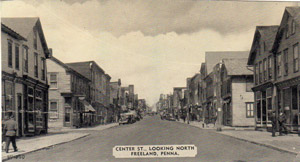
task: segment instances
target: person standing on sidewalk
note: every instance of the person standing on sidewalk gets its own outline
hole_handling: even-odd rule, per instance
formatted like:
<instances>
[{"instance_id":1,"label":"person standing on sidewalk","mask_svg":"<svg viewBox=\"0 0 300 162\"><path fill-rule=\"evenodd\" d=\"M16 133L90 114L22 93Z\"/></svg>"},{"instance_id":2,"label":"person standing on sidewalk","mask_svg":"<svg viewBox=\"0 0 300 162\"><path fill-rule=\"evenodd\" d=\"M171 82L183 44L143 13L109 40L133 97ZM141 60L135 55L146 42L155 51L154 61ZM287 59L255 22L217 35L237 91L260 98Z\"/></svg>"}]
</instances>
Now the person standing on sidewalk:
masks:
<instances>
[{"instance_id":1,"label":"person standing on sidewalk","mask_svg":"<svg viewBox=\"0 0 300 162\"><path fill-rule=\"evenodd\" d=\"M6 153L8 153L9 149L10 142L12 142L13 147L15 152L19 151L18 150L16 144L16 135L17 127L17 123L14 119L14 117L15 116L11 115L9 120L5 122L4 130L6 131L5 137L6 139Z\"/></svg>"},{"instance_id":2,"label":"person standing on sidewalk","mask_svg":"<svg viewBox=\"0 0 300 162\"><path fill-rule=\"evenodd\" d=\"M288 132L287 128L285 124L286 123L286 119L285 112L284 114L282 110L281 109L279 116L279 135L282 136L283 129L282 131L283 128L284 130L284 131L287 135L288 133Z\"/></svg>"},{"instance_id":3,"label":"person standing on sidewalk","mask_svg":"<svg viewBox=\"0 0 300 162\"><path fill-rule=\"evenodd\" d=\"M276 129L276 124L277 120L276 119L276 115L275 110L271 110L269 114L271 118L272 126L272 137L275 137Z\"/></svg>"}]
</instances>

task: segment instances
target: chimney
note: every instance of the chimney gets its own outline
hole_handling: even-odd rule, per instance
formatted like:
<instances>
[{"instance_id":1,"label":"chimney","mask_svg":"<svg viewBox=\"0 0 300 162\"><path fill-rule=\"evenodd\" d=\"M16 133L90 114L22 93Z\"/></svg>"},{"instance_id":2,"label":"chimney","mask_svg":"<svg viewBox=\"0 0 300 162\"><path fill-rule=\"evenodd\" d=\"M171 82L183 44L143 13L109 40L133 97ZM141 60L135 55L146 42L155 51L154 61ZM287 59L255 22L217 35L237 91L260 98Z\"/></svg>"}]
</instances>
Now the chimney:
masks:
<instances>
[{"instance_id":1,"label":"chimney","mask_svg":"<svg viewBox=\"0 0 300 162\"><path fill-rule=\"evenodd\" d=\"M51 58L53 56L53 52L52 48L47 49L49 50L49 56L47 57Z\"/></svg>"}]
</instances>

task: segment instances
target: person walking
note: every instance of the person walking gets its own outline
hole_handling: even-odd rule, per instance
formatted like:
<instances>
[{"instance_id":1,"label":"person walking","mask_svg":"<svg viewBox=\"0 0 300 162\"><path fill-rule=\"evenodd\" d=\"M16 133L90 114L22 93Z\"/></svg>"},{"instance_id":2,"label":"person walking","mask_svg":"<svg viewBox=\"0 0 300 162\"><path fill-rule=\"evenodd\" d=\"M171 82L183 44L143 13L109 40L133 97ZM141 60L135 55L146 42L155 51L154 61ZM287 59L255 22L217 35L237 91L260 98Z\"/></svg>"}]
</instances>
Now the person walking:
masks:
<instances>
[{"instance_id":1,"label":"person walking","mask_svg":"<svg viewBox=\"0 0 300 162\"><path fill-rule=\"evenodd\" d=\"M279 116L279 135L282 136L283 134L282 135L283 131L284 128L284 131L287 135L288 133L286 132L288 132L287 128L285 124L286 123L286 119L285 112L284 114L282 110L281 109Z\"/></svg>"},{"instance_id":2,"label":"person walking","mask_svg":"<svg viewBox=\"0 0 300 162\"><path fill-rule=\"evenodd\" d=\"M18 151L16 143L16 135L17 127L17 123L14 119L14 117L12 114L9 119L9 120L6 121L4 127L5 132L6 132L5 136L6 140L6 152L7 154L9 150L9 146L12 141L12 143L15 153L16 152Z\"/></svg>"}]
</instances>

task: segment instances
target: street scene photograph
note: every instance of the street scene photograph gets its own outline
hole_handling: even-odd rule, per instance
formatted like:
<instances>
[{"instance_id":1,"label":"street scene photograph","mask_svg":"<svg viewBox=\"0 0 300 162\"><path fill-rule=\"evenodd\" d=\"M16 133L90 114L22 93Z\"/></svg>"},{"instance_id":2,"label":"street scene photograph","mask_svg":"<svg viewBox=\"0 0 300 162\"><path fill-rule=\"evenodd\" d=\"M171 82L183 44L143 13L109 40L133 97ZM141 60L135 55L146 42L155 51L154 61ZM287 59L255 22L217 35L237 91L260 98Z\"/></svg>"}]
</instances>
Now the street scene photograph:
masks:
<instances>
[{"instance_id":1,"label":"street scene photograph","mask_svg":"<svg viewBox=\"0 0 300 162\"><path fill-rule=\"evenodd\" d=\"M176 0L1 0L0 5L1 29L1 123L2 143L1 160L11 162L187 162L300 162L300 1Z\"/></svg>"}]
</instances>

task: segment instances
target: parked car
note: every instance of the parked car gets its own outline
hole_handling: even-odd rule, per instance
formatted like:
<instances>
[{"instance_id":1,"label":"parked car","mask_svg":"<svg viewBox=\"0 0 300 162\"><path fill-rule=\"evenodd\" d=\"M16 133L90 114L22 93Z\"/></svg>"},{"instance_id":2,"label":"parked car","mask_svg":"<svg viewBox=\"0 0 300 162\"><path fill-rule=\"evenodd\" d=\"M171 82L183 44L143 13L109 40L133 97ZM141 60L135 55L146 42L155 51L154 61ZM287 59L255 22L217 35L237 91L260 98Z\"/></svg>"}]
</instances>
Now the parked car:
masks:
<instances>
[{"instance_id":1,"label":"parked car","mask_svg":"<svg viewBox=\"0 0 300 162\"><path fill-rule=\"evenodd\" d=\"M124 124L130 124L136 122L136 120L134 114L130 113L123 113L120 115L119 124L119 125Z\"/></svg>"}]
</instances>

